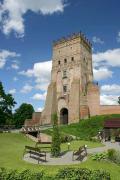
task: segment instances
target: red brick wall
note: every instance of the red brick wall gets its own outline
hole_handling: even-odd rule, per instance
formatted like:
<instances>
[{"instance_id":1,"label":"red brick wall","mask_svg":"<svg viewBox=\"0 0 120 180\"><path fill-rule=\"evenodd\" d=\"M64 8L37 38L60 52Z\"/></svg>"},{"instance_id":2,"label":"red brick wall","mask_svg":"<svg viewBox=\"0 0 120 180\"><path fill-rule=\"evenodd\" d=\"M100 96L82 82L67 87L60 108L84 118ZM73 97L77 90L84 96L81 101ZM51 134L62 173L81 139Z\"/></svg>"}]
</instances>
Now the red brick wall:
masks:
<instances>
[{"instance_id":1,"label":"red brick wall","mask_svg":"<svg viewBox=\"0 0 120 180\"><path fill-rule=\"evenodd\" d=\"M101 105L100 108L100 115L111 114L120 114L120 106L118 105Z\"/></svg>"},{"instance_id":2,"label":"red brick wall","mask_svg":"<svg viewBox=\"0 0 120 180\"><path fill-rule=\"evenodd\" d=\"M41 112L34 112L32 116L32 119L30 120L26 120L24 124L26 125L24 126L32 126L40 124Z\"/></svg>"}]
</instances>

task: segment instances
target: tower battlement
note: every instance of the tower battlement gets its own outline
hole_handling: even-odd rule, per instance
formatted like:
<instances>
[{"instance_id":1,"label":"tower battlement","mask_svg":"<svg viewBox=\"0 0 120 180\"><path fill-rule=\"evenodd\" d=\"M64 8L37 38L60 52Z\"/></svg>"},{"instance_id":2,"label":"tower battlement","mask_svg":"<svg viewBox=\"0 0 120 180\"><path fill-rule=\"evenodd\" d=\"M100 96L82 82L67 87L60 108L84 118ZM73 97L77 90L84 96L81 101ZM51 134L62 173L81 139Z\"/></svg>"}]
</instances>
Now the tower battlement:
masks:
<instances>
[{"instance_id":1,"label":"tower battlement","mask_svg":"<svg viewBox=\"0 0 120 180\"><path fill-rule=\"evenodd\" d=\"M86 37L82 32L77 32L79 33L74 33L65 37L63 37L55 41L53 41L53 47L54 47L60 44L73 40L77 38L80 38L82 42L86 44L90 49L92 48L92 44Z\"/></svg>"}]
</instances>

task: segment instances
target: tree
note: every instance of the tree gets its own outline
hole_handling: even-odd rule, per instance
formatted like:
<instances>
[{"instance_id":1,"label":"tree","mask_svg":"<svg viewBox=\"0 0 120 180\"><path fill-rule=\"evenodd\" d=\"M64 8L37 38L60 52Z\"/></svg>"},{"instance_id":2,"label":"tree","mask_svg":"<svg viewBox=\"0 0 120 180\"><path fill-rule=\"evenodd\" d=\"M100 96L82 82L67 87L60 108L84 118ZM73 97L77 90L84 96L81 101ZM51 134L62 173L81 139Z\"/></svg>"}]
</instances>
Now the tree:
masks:
<instances>
[{"instance_id":1,"label":"tree","mask_svg":"<svg viewBox=\"0 0 120 180\"><path fill-rule=\"evenodd\" d=\"M118 98L118 103L120 106L120 95Z\"/></svg>"},{"instance_id":2,"label":"tree","mask_svg":"<svg viewBox=\"0 0 120 180\"><path fill-rule=\"evenodd\" d=\"M52 115L53 127L52 141L51 152L52 156L54 157L58 157L60 154L60 149L61 151L60 146L61 142L60 141L60 137L58 125L58 118L56 113Z\"/></svg>"},{"instance_id":3,"label":"tree","mask_svg":"<svg viewBox=\"0 0 120 180\"><path fill-rule=\"evenodd\" d=\"M22 104L21 104L19 108L15 110L14 117L14 119L16 127L22 127L20 126L24 125L25 120L27 119L31 119L32 117L32 113L33 115L34 110L33 106L30 104L24 103Z\"/></svg>"},{"instance_id":4,"label":"tree","mask_svg":"<svg viewBox=\"0 0 120 180\"><path fill-rule=\"evenodd\" d=\"M11 94L6 94L3 87L2 82L0 82L0 124L3 125L7 124L11 124L12 120L13 120L12 109L15 105L16 103L14 99Z\"/></svg>"}]
</instances>

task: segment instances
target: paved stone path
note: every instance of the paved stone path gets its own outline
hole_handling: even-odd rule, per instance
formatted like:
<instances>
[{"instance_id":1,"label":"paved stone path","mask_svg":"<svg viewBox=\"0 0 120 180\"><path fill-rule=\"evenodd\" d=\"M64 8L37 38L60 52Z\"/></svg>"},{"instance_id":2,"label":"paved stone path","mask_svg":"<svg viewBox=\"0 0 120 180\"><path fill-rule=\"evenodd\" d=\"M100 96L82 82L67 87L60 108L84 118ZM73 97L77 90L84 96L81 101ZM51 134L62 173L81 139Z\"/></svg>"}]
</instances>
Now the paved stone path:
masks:
<instances>
[{"instance_id":1,"label":"paved stone path","mask_svg":"<svg viewBox=\"0 0 120 180\"><path fill-rule=\"evenodd\" d=\"M44 165L63 165L78 164L87 160L87 157L84 157L81 161L79 160L74 160L73 162L72 157L72 153L74 152L70 151L65 153L60 157L58 158L52 158L50 153L47 153L47 162L41 160L39 163L39 164ZM112 148L113 149L120 150L120 143L103 142L103 144L106 146L102 147L99 147L95 148L87 149L88 154L97 153L107 151L107 150ZM38 164L37 156L36 158L31 158L30 159L29 154L26 154L23 159L28 162L35 164Z\"/></svg>"},{"instance_id":2,"label":"paved stone path","mask_svg":"<svg viewBox=\"0 0 120 180\"><path fill-rule=\"evenodd\" d=\"M104 142L102 143L106 146L102 147L100 147L89 149L86 151L90 154L93 153L97 153L107 151L109 149L111 149L120 150L120 143L116 142L114 143L108 142Z\"/></svg>"},{"instance_id":3,"label":"paved stone path","mask_svg":"<svg viewBox=\"0 0 120 180\"><path fill-rule=\"evenodd\" d=\"M74 152L70 151L66 153L65 154L58 158L52 158L50 153L47 153L47 162L45 162L41 157L41 162L40 160L39 164L44 165L67 165L74 164L78 164L82 162L87 160L87 157L85 157L81 160L79 160L75 159L73 162L72 157L72 153ZM36 160L36 156L34 159L33 157L31 158L30 159L29 154L27 154L24 156L24 160L31 163L36 164L38 164L38 160Z\"/></svg>"}]
</instances>

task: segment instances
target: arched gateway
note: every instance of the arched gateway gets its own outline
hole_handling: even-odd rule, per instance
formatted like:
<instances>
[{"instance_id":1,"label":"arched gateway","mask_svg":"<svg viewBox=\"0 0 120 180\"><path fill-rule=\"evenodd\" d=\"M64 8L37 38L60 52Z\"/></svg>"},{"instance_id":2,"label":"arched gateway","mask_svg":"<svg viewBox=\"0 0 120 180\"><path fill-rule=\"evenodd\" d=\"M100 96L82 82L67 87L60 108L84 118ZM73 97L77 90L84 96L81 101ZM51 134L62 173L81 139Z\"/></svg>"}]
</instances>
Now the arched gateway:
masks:
<instances>
[{"instance_id":1,"label":"arched gateway","mask_svg":"<svg viewBox=\"0 0 120 180\"><path fill-rule=\"evenodd\" d=\"M60 124L68 124L68 109L66 108L62 108L60 112Z\"/></svg>"}]
</instances>

